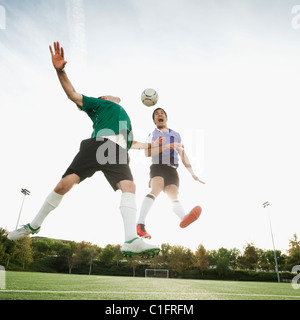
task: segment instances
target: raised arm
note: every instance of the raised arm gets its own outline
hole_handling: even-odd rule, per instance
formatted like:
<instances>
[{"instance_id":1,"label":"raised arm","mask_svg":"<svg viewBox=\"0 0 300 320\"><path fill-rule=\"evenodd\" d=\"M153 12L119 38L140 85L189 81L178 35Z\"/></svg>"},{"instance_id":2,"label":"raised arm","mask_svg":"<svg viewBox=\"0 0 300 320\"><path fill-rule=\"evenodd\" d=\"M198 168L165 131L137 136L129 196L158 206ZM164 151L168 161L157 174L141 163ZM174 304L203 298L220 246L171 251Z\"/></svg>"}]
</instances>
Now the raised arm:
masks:
<instances>
[{"instance_id":1,"label":"raised arm","mask_svg":"<svg viewBox=\"0 0 300 320\"><path fill-rule=\"evenodd\" d=\"M68 78L66 73L64 70L65 66L67 63L64 58L64 51L62 47L61 48L59 42L55 42L54 45L54 54L51 46L49 46L50 52L51 52L52 60L53 65L56 70L59 80L68 98L76 104L77 106L82 107L83 105L83 100L82 95L76 92L73 86Z\"/></svg>"}]
</instances>

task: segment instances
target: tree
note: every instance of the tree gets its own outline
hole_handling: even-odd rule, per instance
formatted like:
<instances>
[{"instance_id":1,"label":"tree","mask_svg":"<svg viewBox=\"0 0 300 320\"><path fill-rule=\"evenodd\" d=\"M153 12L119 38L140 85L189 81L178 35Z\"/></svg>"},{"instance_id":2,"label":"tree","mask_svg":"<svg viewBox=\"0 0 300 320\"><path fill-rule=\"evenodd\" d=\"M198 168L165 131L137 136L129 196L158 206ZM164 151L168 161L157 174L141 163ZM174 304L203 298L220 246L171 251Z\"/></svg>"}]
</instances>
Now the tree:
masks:
<instances>
[{"instance_id":1,"label":"tree","mask_svg":"<svg viewBox=\"0 0 300 320\"><path fill-rule=\"evenodd\" d=\"M217 259L216 264L216 269L218 273L218 275L222 278L223 278L228 275L229 269L229 258L225 256L221 256Z\"/></svg>"},{"instance_id":2,"label":"tree","mask_svg":"<svg viewBox=\"0 0 300 320\"><path fill-rule=\"evenodd\" d=\"M168 268L169 255L171 248L170 244L163 243L161 246L161 250L159 254L149 260L149 264L150 268Z\"/></svg>"},{"instance_id":3,"label":"tree","mask_svg":"<svg viewBox=\"0 0 300 320\"><path fill-rule=\"evenodd\" d=\"M16 258L20 260L21 261L23 266L23 271L25 268L25 264L29 264L33 262L33 258L32 239L28 236L18 241L17 245L17 249Z\"/></svg>"},{"instance_id":4,"label":"tree","mask_svg":"<svg viewBox=\"0 0 300 320\"><path fill-rule=\"evenodd\" d=\"M68 265L69 273L70 275L72 271L72 269L76 260L75 253L77 247L77 243L73 241L71 241L63 245L63 247L61 247L60 251L60 255L64 257L66 257Z\"/></svg>"},{"instance_id":5,"label":"tree","mask_svg":"<svg viewBox=\"0 0 300 320\"><path fill-rule=\"evenodd\" d=\"M86 254L89 259L89 275L91 275L92 271L93 260L98 256L101 254L102 249L97 246L98 245L93 245L89 243L89 245L85 248Z\"/></svg>"},{"instance_id":6,"label":"tree","mask_svg":"<svg viewBox=\"0 0 300 320\"><path fill-rule=\"evenodd\" d=\"M89 242L82 241L82 242L77 244L76 250L75 255L76 253L78 263L83 264L89 265L90 264L91 256L92 258L96 255L98 247L97 245L93 245Z\"/></svg>"},{"instance_id":7,"label":"tree","mask_svg":"<svg viewBox=\"0 0 300 320\"><path fill-rule=\"evenodd\" d=\"M124 257L121 251L121 245L117 244L119 245L115 245L114 248L115 252L114 261L116 261L117 265L118 266L119 266L119 262L123 260L124 258Z\"/></svg>"},{"instance_id":8,"label":"tree","mask_svg":"<svg viewBox=\"0 0 300 320\"><path fill-rule=\"evenodd\" d=\"M177 245L171 247L170 252L168 255L168 264L171 270L172 269L176 273L180 273L184 270L189 269L194 265L194 256L192 251L188 248L186 248L182 246Z\"/></svg>"},{"instance_id":9,"label":"tree","mask_svg":"<svg viewBox=\"0 0 300 320\"><path fill-rule=\"evenodd\" d=\"M265 271L274 270L276 269L276 266L274 254L274 250L266 250L264 251L260 249L258 249L259 255L259 267ZM276 250L276 257L278 265L279 270L283 270L285 265L286 256L282 254L280 250Z\"/></svg>"},{"instance_id":10,"label":"tree","mask_svg":"<svg viewBox=\"0 0 300 320\"><path fill-rule=\"evenodd\" d=\"M15 255L16 251L16 242L8 240L7 237L7 232L5 229L1 228L0 229L0 265L4 265L8 266L9 260L9 259Z\"/></svg>"},{"instance_id":11,"label":"tree","mask_svg":"<svg viewBox=\"0 0 300 320\"><path fill-rule=\"evenodd\" d=\"M245 269L254 270L258 267L259 255L258 249L255 247L253 243L248 243L245 248L244 251L243 255L239 257L238 262L239 262L239 266Z\"/></svg>"},{"instance_id":12,"label":"tree","mask_svg":"<svg viewBox=\"0 0 300 320\"><path fill-rule=\"evenodd\" d=\"M276 255L277 259L278 269L282 271L283 270L285 270L286 262L286 258L288 257L279 250L276 250ZM273 259L274 263L273 269L275 270L275 259L274 261Z\"/></svg>"},{"instance_id":13,"label":"tree","mask_svg":"<svg viewBox=\"0 0 300 320\"><path fill-rule=\"evenodd\" d=\"M167 243L163 243L161 246L161 250L160 252L163 259L162 259L164 263L167 263L169 259L169 255L171 250L171 245Z\"/></svg>"},{"instance_id":14,"label":"tree","mask_svg":"<svg viewBox=\"0 0 300 320\"><path fill-rule=\"evenodd\" d=\"M54 240L46 238L41 238L43 239L37 238L32 238L32 242L34 253L34 258L42 258L50 255L54 255L55 253Z\"/></svg>"},{"instance_id":15,"label":"tree","mask_svg":"<svg viewBox=\"0 0 300 320\"><path fill-rule=\"evenodd\" d=\"M195 253L195 265L200 271L203 277L203 271L207 270L209 267L209 263L208 258L209 254L208 253L202 244L200 244L197 248L196 252Z\"/></svg>"},{"instance_id":16,"label":"tree","mask_svg":"<svg viewBox=\"0 0 300 320\"><path fill-rule=\"evenodd\" d=\"M213 267L216 265L217 255L217 251L215 250L210 250L208 253L208 258L209 264L212 268Z\"/></svg>"},{"instance_id":17,"label":"tree","mask_svg":"<svg viewBox=\"0 0 300 320\"><path fill-rule=\"evenodd\" d=\"M288 255L287 262L287 266L290 270L296 265L300 265L300 240L299 242L297 235L295 234L297 233L293 234L293 238L289 240L289 248L287 251Z\"/></svg>"},{"instance_id":18,"label":"tree","mask_svg":"<svg viewBox=\"0 0 300 320\"><path fill-rule=\"evenodd\" d=\"M0 229L0 264L4 264L4 261L7 260L8 257L7 256L5 243L5 239L7 234L5 230L1 228Z\"/></svg>"},{"instance_id":19,"label":"tree","mask_svg":"<svg viewBox=\"0 0 300 320\"><path fill-rule=\"evenodd\" d=\"M111 244L108 244L102 251L100 257L101 261L106 265L112 264L117 253L116 254L115 246Z\"/></svg>"},{"instance_id":20,"label":"tree","mask_svg":"<svg viewBox=\"0 0 300 320\"><path fill-rule=\"evenodd\" d=\"M229 253L229 265L232 269L236 269L238 265L238 257L239 257L241 253L239 249L235 248L231 249L230 249L228 253Z\"/></svg>"},{"instance_id":21,"label":"tree","mask_svg":"<svg viewBox=\"0 0 300 320\"><path fill-rule=\"evenodd\" d=\"M136 268L140 263L141 265L141 261L140 261L142 258L134 256L132 257L128 257L126 258L127 262L127 265L131 267L132 267L133 272L133 276L134 278L136 274L135 270L136 272Z\"/></svg>"},{"instance_id":22,"label":"tree","mask_svg":"<svg viewBox=\"0 0 300 320\"><path fill-rule=\"evenodd\" d=\"M7 266L9 265L10 259L14 258L17 252L17 243L16 241L12 241L7 239L7 234L8 234L7 230L0 228L0 248L1 246L0 253L0 264L6 265Z\"/></svg>"},{"instance_id":23,"label":"tree","mask_svg":"<svg viewBox=\"0 0 300 320\"><path fill-rule=\"evenodd\" d=\"M89 275L91 274L94 257L95 259L99 254L101 249L96 245L93 245L89 242L82 241L82 242L77 244L76 253L75 251L76 260L78 264L89 265Z\"/></svg>"},{"instance_id":24,"label":"tree","mask_svg":"<svg viewBox=\"0 0 300 320\"><path fill-rule=\"evenodd\" d=\"M223 278L228 274L230 261L231 251L230 251L225 248L222 247L218 249L218 251L213 250L211 253L211 257L210 260L213 261L213 265L215 266L219 276Z\"/></svg>"}]
</instances>

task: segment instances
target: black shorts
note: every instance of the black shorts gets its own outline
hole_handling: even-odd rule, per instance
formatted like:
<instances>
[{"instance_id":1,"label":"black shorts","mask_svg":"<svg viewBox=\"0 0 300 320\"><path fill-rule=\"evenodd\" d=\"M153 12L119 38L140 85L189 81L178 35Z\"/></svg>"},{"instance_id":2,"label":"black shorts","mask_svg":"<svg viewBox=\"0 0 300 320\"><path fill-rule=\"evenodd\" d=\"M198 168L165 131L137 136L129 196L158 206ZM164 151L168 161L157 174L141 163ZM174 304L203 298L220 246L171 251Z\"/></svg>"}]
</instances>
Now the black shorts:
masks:
<instances>
[{"instance_id":1,"label":"black shorts","mask_svg":"<svg viewBox=\"0 0 300 320\"><path fill-rule=\"evenodd\" d=\"M150 177L149 188L151 183L151 179L157 176L162 177L164 180L164 187L173 184L179 187L179 178L177 170L178 169L165 164L152 164L150 167Z\"/></svg>"},{"instance_id":2,"label":"black shorts","mask_svg":"<svg viewBox=\"0 0 300 320\"><path fill-rule=\"evenodd\" d=\"M121 147L117 144L108 139L104 139L103 141L97 141L96 138L92 138L81 141L80 150L63 176L64 177L71 174L77 174L80 178L80 182L94 175L95 172L102 171L107 180L115 191L118 190L117 183L124 180L128 180L133 181L133 177L129 165L129 158L127 150Z\"/></svg>"}]
</instances>

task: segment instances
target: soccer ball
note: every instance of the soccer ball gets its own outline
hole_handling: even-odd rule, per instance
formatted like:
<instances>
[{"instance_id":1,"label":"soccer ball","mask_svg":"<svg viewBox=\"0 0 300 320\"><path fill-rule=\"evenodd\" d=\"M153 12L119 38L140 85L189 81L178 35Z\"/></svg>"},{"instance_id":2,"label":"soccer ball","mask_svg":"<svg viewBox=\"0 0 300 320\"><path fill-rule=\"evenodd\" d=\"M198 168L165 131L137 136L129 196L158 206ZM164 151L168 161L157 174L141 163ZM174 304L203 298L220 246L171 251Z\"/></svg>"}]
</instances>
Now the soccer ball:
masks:
<instances>
[{"instance_id":1,"label":"soccer ball","mask_svg":"<svg viewBox=\"0 0 300 320\"><path fill-rule=\"evenodd\" d=\"M142 92L141 99L144 105L148 107L154 106L157 103L158 99L158 94L155 89L149 88L147 89L146 89Z\"/></svg>"}]
</instances>

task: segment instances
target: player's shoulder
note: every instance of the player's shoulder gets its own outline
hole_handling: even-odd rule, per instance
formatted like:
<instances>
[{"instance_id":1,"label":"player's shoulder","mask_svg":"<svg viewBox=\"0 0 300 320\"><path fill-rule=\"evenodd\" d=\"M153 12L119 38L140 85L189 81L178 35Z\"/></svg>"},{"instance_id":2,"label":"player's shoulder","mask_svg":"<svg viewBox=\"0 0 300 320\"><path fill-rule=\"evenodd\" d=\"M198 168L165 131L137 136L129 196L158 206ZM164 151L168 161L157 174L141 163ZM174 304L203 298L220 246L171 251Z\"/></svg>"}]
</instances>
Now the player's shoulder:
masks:
<instances>
[{"instance_id":1,"label":"player's shoulder","mask_svg":"<svg viewBox=\"0 0 300 320\"><path fill-rule=\"evenodd\" d=\"M87 96L82 94L82 102L83 106L82 110L85 111L89 109L94 109L100 105L99 100L101 100L93 97L91 97Z\"/></svg>"}]
</instances>

